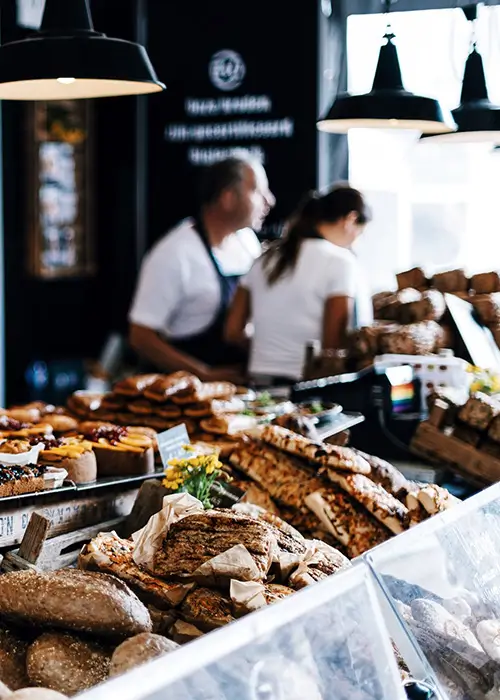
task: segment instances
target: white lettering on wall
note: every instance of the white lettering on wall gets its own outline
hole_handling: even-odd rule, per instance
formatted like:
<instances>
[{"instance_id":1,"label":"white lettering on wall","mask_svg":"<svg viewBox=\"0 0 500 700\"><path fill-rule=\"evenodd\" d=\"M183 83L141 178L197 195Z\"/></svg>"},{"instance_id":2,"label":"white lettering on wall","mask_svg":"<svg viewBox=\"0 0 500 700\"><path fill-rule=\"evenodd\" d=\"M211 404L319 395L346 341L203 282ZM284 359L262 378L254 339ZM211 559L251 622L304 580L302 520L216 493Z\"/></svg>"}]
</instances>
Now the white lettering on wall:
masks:
<instances>
[{"instance_id":1,"label":"white lettering on wall","mask_svg":"<svg viewBox=\"0 0 500 700\"><path fill-rule=\"evenodd\" d=\"M164 136L167 141L180 143L187 142L224 141L246 139L281 139L292 138L294 131L294 121L289 118L270 120L242 120L219 123L211 123L191 125L183 124L171 124L166 126Z\"/></svg>"},{"instance_id":2,"label":"white lettering on wall","mask_svg":"<svg viewBox=\"0 0 500 700\"><path fill-rule=\"evenodd\" d=\"M201 98L194 98L190 97L185 100L185 113L189 116L195 117L240 114L262 114L271 112L272 108L272 100L266 95L255 96L253 95L248 95L239 97Z\"/></svg>"},{"instance_id":3,"label":"white lettering on wall","mask_svg":"<svg viewBox=\"0 0 500 700\"><path fill-rule=\"evenodd\" d=\"M237 154L242 148L218 148L190 147L187 156L190 164L195 165L209 165ZM245 149L251 156L257 159L264 164L265 162L265 154L263 149L259 146L252 146Z\"/></svg>"}]
</instances>

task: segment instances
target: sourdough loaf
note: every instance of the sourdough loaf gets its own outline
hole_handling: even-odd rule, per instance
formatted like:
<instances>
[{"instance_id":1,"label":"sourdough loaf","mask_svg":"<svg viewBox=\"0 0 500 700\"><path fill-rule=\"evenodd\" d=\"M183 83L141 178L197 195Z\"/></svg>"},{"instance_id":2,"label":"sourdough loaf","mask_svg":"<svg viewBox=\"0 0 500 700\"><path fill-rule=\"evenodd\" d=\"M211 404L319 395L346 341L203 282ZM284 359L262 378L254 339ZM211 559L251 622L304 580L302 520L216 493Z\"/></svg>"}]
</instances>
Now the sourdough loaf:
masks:
<instances>
[{"instance_id":1,"label":"sourdough loaf","mask_svg":"<svg viewBox=\"0 0 500 700\"><path fill-rule=\"evenodd\" d=\"M151 630L152 625L149 613L145 607L126 585L116 578L105 574L66 569L52 572L24 571L10 573L0 576L0 619L37 626L45 626L106 636L127 636Z\"/></svg>"},{"instance_id":2,"label":"sourdough loaf","mask_svg":"<svg viewBox=\"0 0 500 700\"><path fill-rule=\"evenodd\" d=\"M116 648L112 656L109 672L110 677L121 675L135 667L142 665L147 662L176 650L180 645L160 635L148 633L142 633L126 640Z\"/></svg>"}]
</instances>

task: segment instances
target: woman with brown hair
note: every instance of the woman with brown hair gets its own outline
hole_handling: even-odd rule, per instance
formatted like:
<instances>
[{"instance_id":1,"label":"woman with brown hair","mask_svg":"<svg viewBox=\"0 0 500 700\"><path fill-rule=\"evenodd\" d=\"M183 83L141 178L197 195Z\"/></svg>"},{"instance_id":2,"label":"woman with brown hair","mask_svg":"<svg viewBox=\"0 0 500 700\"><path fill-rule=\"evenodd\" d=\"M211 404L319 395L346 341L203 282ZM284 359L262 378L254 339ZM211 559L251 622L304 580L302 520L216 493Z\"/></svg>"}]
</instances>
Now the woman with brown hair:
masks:
<instances>
[{"instance_id":1,"label":"woman with brown hair","mask_svg":"<svg viewBox=\"0 0 500 700\"><path fill-rule=\"evenodd\" d=\"M301 380L307 342L321 341L323 349L343 348L347 330L373 322L370 294L363 289L363 277L351 248L372 216L361 193L345 184L337 184L324 194L313 193L308 196L288 224L283 237L270 247L241 282L228 316L226 327L226 340L235 343L251 342L250 375L261 384ZM254 327L251 337L246 334L249 323Z\"/></svg>"}]
</instances>

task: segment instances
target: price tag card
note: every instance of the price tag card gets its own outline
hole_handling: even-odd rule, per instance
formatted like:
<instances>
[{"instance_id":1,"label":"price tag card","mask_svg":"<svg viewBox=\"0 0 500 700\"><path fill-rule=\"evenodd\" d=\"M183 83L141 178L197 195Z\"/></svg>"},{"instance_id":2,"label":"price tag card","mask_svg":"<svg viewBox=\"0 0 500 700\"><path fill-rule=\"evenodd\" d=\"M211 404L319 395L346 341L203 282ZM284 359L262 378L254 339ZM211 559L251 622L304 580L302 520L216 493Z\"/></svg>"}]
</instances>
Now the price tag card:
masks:
<instances>
[{"instance_id":1,"label":"price tag card","mask_svg":"<svg viewBox=\"0 0 500 700\"><path fill-rule=\"evenodd\" d=\"M214 508L232 508L232 506L239 502L244 494L244 491L228 483L216 481L212 485L210 489L210 500Z\"/></svg>"},{"instance_id":2,"label":"price tag card","mask_svg":"<svg viewBox=\"0 0 500 700\"><path fill-rule=\"evenodd\" d=\"M158 447L164 468L168 466L169 460L185 456L184 446L190 444L190 440L185 425L182 424L157 435L157 439Z\"/></svg>"}]
</instances>

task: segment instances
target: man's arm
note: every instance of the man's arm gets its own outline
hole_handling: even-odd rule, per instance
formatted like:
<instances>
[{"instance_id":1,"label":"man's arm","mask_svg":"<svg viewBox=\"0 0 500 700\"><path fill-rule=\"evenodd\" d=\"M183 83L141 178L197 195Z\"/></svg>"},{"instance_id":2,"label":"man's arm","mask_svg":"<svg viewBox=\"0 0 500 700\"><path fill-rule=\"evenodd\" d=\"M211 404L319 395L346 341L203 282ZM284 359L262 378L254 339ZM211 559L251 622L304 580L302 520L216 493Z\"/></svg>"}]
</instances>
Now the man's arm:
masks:
<instances>
[{"instance_id":1,"label":"man's arm","mask_svg":"<svg viewBox=\"0 0 500 700\"><path fill-rule=\"evenodd\" d=\"M244 381L238 370L228 367L210 367L189 355L177 349L169 343L161 338L155 330L135 324L131 324L129 330L129 342L132 348L141 356L163 371L170 372L181 370L187 371L197 376L203 381L223 380L238 383Z\"/></svg>"}]
</instances>

